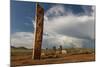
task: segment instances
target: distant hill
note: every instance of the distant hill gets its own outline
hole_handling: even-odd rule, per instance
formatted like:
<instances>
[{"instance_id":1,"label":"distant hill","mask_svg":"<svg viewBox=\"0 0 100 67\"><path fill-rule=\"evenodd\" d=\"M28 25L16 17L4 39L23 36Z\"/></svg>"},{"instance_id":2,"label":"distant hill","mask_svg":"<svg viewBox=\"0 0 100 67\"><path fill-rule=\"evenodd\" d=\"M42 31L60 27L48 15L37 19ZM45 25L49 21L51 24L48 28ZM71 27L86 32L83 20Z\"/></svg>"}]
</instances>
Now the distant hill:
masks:
<instances>
[{"instance_id":1,"label":"distant hill","mask_svg":"<svg viewBox=\"0 0 100 67\"><path fill-rule=\"evenodd\" d=\"M28 49L24 47L19 47L11 46L11 49Z\"/></svg>"},{"instance_id":2,"label":"distant hill","mask_svg":"<svg viewBox=\"0 0 100 67\"><path fill-rule=\"evenodd\" d=\"M11 46L11 48L15 48L17 47Z\"/></svg>"}]
</instances>

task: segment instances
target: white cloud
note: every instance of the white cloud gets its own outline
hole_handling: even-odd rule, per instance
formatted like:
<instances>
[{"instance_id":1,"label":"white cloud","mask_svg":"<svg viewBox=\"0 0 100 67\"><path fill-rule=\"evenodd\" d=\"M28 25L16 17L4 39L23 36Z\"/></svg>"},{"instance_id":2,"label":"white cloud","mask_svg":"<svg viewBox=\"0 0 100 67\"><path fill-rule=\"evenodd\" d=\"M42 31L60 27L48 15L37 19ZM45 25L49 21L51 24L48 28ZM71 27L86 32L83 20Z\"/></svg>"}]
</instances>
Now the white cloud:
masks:
<instances>
[{"instance_id":1,"label":"white cloud","mask_svg":"<svg viewBox=\"0 0 100 67\"><path fill-rule=\"evenodd\" d=\"M58 47L57 48L61 45L65 48L71 47L75 46L73 47L82 47L81 43L82 45L82 39L79 39L71 37L61 35L57 35L55 36L44 36L43 41L42 47L44 48L48 48L46 47L51 48L54 46Z\"/></svg>"},{"instance_id":2,"label":"white cloud","mask_svg":"<svg viewBox=\"0 0 100 67\"><path fill-rule=\"evenodd\" d=\"M15 32L17 33L13 33L11 36L11 45L14 46L19 47L23 47L23 46L27 48L32 48L32 45L34 41L32 40L34 40L33 37L34 34L30 32Z\"/></svg>"},{"instance_id":3,"label":"white cloud","mask_svg":"<svg viewBox=\"0 0 100 67\"><path fill-rule=\"evenodd\" d=\"M44 31L50 33L50 32L55 33L53 32L57 33L69 36L78 37L84 37L82 38L87 37L95 39L94 38L94 23L95 25L94 20L94 16L83 15L81 16L77 16L71 13L70 15L70 12L67 12L63 10L62 13L65 15L62 16L55 16L54 14L54 17L48 17L47 14L49 15L48 12L50 12L50 16L52 14L53 16L54 12L55 12L59 13L59 14L60 15L60 12L59 11L56 7L58 7L56 6L52 8L50 8L50 11L48 10L45 16L46 20L45 18L44 25ZM61 8L59 5L58 8ZM68 15L65 14L69 13L68 14ZM55 14L57 15L59 15L57 14Z\"/></svg>"},{"instance_id":4,"label":"white cloud","mask_svg":"<svg viewBox=\"0 0 100 67\"><path fill-rule=\"evenodd\" d=\"M81 15L82 14L78 15L75 15L74 12L73 14L71 10L67 11L65 11L64 7L60 5L56 6L54 6L48 10L46 14L45 13L44 22L44 33L48 34L48 36L44 37L43 42L44 48L45 46L48 47L46 46L50 47L54 46L54 45L58 47L60 45L62 45L68 47L73 47L71 46L76 47L94 47L94 42L93 40L95 39L95 35L94 32L95 34L94 28L95 23L94 19L95 21L94 15L88 15L89 11L86 9L85 8L87 8L88 7L84 7L84 11L85 11L85 13ZM91 14L95 12L93 11L91 11ZM64 37L65 39L65 40L63 39ZM93 8L92 6L91 9Z\"/></svg>"},{"instance_id":5,"label":"white cloud","mask_svg":"<svg viewBox=\"0 0 100 67\"><path fill-rule=\"evenodd\" d=\"M61 45L64 47L62 48L67 48L72 47L77 48L75 47L79 48L84 47L90 48L94 48L94 40L89 39L91 40L86 39L82 39L74 37L67 36L60 34L53 34L49 35L44 35L43 39L42 48L48 48L46 47L51 48L54 46L58 47L57 48Z\"/></svg>"},{"instance_id":6,"label":"white cloud","mask_svg":"<svg viewBox=\"0 0 100 67\"><path fill-rule=\"evenodd\" d=\"M94 28L95 22L94 15L89 15L91 16L84 14L86 15L79 15L81 16L75 15L73 14L71 10L65 11L65 8L61 5L57 5L52 7L45 13L44 20L44 32L42 46L44 48L49 47L47 48L52 48L54 46L60 47L58 46L61 45L64 47L94 47L94 38L95 40L94 32L95 34ZM28 48L32 48L33 42L34 39L32 38L34 38L33 33L29 32L17 32L11 35L11 44L14 45L18 47L23 46ZM33 24L35 28L36 26L35 21L33 19ZM94 11L93 12L94 14Z\"/></svg>"},{"instance_id":7,"label":"white cloud","mask_svg":"<svg viewBox=\"0 0 100 67\"><path fill-rule=\"evenodd\" d=\"M48 16L52 15L55 16L59 16L64 13L65 13L64 7L60 5L58 6L54 6L49 9L46 13L45 15Z\"/></svg>"},{"instance_id":8,"label":"white cloud","mask_svg":"<svg viewBox=\"0 0 100 67\"><path fill-rule=\"evenodd\" d=\"M44 26L46 26L44 28L45 32L56 32L57 33L66 35L76 37L87 37L94 38L94 21L93 17L85 16L78 16L80 17L74 16L63 16L59 17L56 17L47 21L46 21Z\"/></svg>"}]
</instances>

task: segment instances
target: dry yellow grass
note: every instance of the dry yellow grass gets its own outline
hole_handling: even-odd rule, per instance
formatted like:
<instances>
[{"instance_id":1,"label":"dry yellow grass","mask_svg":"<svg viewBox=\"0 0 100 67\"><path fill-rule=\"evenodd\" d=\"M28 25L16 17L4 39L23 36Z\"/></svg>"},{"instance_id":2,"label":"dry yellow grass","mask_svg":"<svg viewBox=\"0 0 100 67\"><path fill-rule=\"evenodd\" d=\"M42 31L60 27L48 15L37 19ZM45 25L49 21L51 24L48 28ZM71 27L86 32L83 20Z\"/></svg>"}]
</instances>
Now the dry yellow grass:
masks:
<instances>
[{"instance_id":1,"label":"dry yellow grass","mask_svg":"<svg viewBox=\"0 0 100 67\"><path fill-rule=\"evenodd\" d=\"M11 63L12 67L18 66L31 65L35 65L46 64L50 64L65 63L79 62L94 61L95 59L95 54L93 53L84 53L82 54L83 53L73 54L69 54L71 53L67 54L61 54L51 55L47 55L41 56L41 60L33 60L32 57L32 50L21 50L23 51L19 50L21 51L17 50L12 50L11 53Z\"/></svg>"}]
</instances>

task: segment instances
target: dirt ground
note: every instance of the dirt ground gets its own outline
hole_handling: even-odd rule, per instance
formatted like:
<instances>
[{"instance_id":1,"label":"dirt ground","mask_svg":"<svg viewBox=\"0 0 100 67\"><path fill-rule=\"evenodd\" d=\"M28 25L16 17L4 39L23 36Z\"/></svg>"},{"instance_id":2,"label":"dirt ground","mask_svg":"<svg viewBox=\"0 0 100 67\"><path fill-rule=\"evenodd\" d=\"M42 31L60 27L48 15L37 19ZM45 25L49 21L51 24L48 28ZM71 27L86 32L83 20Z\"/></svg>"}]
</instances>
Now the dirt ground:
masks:
<instances>
[{"instance_id":1,"label":"dirt ground","mask_svg":"<svg viewBox=\"0 0 100 67\"><path fill-rule=\"evenodd\" d=\"M24 55L19 56L21 55L14 57L16 56L12 56L11 61L11 67L22 66L27 65L25 66L30 65L37 65L50 64L54 64L63 63L67 63L80 62L93 61L95 61L95 54L84 54L70 55L67 54L62 57L58 58L42 59L40 60L32 60L32 55L26 55L22 56Z\"/></svg>"}]
</instances>

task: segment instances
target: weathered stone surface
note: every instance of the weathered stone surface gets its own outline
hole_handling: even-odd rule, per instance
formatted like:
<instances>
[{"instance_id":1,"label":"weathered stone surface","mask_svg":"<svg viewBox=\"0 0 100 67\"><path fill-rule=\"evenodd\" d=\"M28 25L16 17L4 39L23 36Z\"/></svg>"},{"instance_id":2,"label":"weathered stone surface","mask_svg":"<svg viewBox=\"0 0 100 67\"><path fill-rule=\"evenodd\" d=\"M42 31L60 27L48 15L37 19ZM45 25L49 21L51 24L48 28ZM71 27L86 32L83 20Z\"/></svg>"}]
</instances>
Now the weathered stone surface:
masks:
<instances>
[{"instance_id":1,"label":"weathered stone surface","mask_svg":"<svg viewBox=\"0 0 100 67\"><path fill-rule=\"evenodd\" d=\"M36 25L35 38L34 48L33 53L34 57L33 55L34 59L40 59L41 55L41 51L42 39L43 32L43 28L44 14L44 10L37 2L36 9L36 20L35 18L36 22Z\"/></svg>"}]
</instances>

